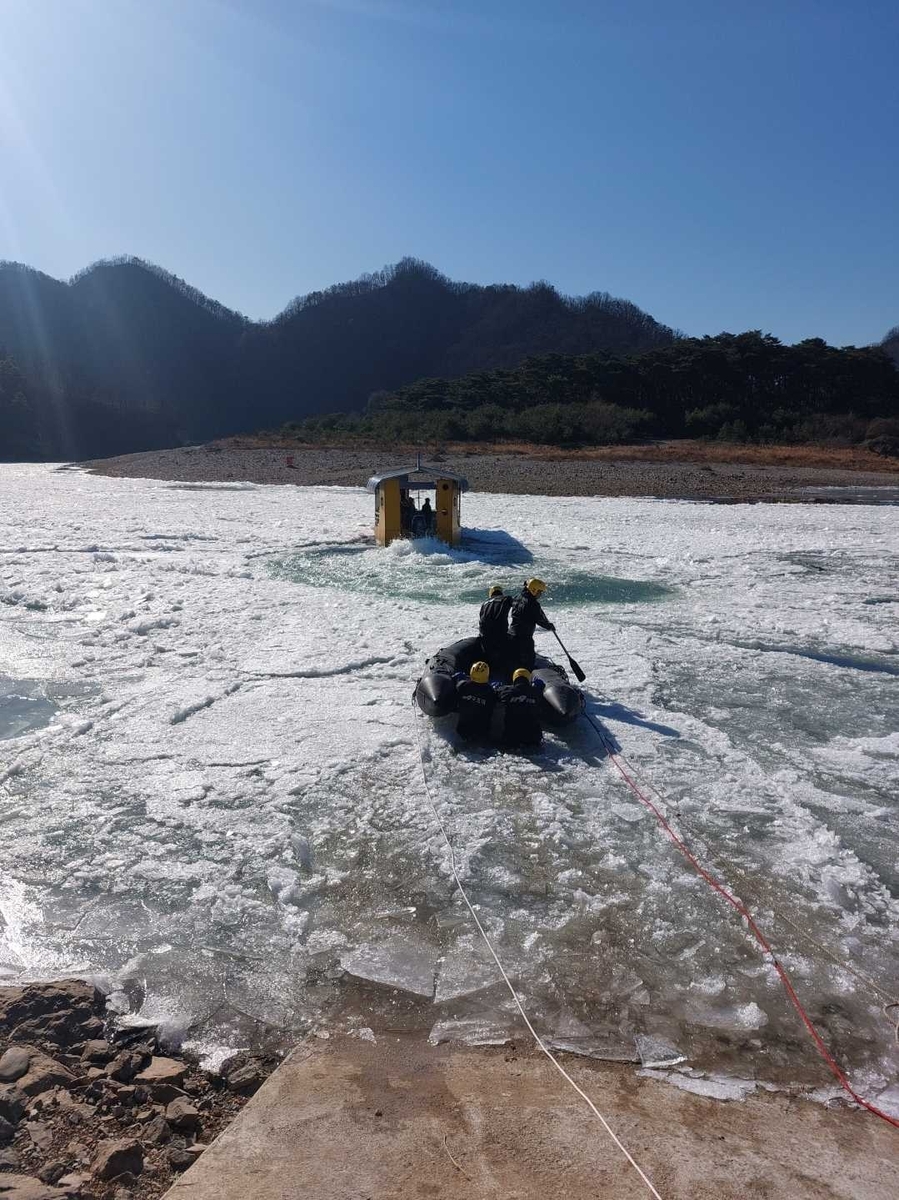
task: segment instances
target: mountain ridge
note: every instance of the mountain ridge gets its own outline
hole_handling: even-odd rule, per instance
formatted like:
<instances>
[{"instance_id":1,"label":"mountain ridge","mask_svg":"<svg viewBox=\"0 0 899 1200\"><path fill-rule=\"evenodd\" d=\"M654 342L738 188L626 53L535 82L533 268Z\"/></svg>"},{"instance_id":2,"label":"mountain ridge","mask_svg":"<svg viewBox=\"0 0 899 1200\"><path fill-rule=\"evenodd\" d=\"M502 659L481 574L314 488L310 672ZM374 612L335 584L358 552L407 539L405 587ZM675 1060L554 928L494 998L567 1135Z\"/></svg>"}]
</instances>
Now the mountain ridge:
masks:
<instances>
[{"instance_id":1,"label":"mountain ridge","mask_svg":"<svg viewBox=\"0 0 899 1200\"><path fill-rule=\"evenodd\" d=\"M490 402L496 389L530 392L542 403L591 400L582 422L570 422L577 409L528 416L526 424L542 421L539 436L552 438L553 428L586 428L592 437L620 439L641 426L648 371L655 391L678 393L716 340L727 357L734 336L690 340L629 302L598 291L584 297L564 296L548 283L482 285L451 281L430 264L410 257L372 274L296 297L269 321L255 321L209 297L173 273L132 255L99 260L63 281L22 263L0 262L0 458L91 458L204 441L336 413L378 414L388 397L416 388L437 415L433 428L455 423L458 410L488 406L465 424L512 433L510 420L498 422ZM849 415L866 410L867 366L852 347L828 354L823 342L819 369L830 390L808 408ZM714 363L695 409L711 404L725 416ZM875 346L899 365L899 326ZM764 360L781 355L776 338L758 342ZM750 410L739 419L752 430L754 384L746 384ZM584 357L610 355L619 365L588 364ZM595 377L592 389L581 395L586 376ZM657 356L680 345L686 354ZM812 338L793 349L818 345ZM338 428L326 417L321 429Z\"/></svg>"},{"instance_id":2,"label":"mountain ridge","mask_svg":"<svg viewBox=\"0 0 899 1200\"><path fill-rule=\"evenodd\" d=\"M672 342L678 335L629 302L598 291L585 297L565 297L544 281L527 286L455 283L425 262L410 258L372 274L294 299L270 321L253 321L217 302L163 268L132 256L100 260L63 282L21 263L0 263L0 346L30 385L16 393L31 415L31 434L0 446L0 458L20 454L72 458L147 448L146 438L166 445L227 435L335 409L362 409L374 392L399 388L425 375L457 377L473 371L515 366L527 356L540 353L635 352Z\"/></svg>"}]
</instances>

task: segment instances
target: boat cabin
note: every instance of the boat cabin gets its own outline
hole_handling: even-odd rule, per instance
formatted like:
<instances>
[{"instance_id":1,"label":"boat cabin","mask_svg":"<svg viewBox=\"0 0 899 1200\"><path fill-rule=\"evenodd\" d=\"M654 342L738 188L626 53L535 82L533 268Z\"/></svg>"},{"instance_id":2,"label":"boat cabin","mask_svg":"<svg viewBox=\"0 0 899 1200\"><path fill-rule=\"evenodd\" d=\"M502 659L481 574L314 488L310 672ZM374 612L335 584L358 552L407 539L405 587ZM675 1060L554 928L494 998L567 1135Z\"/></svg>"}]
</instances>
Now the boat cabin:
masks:
<instances>
[{"instance_id":1,"label":"boat cabin","mask_svg":"<svg viewBox=\"0 0 899 1200\"><path fill-rule=\"evenodd\" d=\"M433 536L452 546L458 545L461 539L460 504L461 494L468 490L468 480L439 466L422 465L420 459L415 467L400 468L373 476L368 481L367 490L375 494L375 536L378 545L387 546L396 539Z\"/></svg>"}]
</instances>

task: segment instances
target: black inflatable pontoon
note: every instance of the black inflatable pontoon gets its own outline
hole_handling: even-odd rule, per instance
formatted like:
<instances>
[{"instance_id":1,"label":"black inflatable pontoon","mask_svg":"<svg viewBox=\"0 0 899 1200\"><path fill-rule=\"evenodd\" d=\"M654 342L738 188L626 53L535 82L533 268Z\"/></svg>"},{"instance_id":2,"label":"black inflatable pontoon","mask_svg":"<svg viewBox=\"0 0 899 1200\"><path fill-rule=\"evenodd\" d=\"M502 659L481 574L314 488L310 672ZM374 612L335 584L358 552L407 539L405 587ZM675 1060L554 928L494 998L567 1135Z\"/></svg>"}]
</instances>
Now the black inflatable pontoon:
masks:
<instances>
[{"instance_id":1,"label":"black inflatable pontoon","mask_svg":"<svg viewBox=\"0 0 899 1200\"><path fill-rule=\"evenodd\" d=\"M416 686L415 699L424 713L431 717L442 717L456 710L456 692L452 676L459 671L467 673L475 661L483 656L479 638L462 639L439 650L427 661L424 673ZM584 711L585 701L583 692L570 682L564 669L543 656L537 655L533 675L545 683L541 704L541 718L544 724L559 727L572 723Z\"/></svg>"}]
</instances>

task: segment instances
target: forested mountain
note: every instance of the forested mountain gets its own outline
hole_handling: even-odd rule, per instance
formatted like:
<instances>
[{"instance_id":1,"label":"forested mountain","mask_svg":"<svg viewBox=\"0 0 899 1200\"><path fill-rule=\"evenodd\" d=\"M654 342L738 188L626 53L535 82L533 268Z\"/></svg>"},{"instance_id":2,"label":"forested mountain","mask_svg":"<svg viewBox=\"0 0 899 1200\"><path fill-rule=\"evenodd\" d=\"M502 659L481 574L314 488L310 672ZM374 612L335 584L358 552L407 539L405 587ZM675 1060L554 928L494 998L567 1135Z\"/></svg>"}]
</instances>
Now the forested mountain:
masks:
<instances>
[{"instance_id":1,"label":"forested mountain","mask_svg":"<svg viewBox=\"0 0 899 1200\"><path fill-rule=\"evenodd\" d=\"M81 457L175 444L183 439L226 430L228 403L233 394L239 341L248 324L245 319L208 300L175 277L134 259L100 263L64 283L17 264L0 265L0 346L29 383L32 416L41 454L50 457ZM0 422L0 458L12 457Z\"/></svg>"},{"instance_id":2,"label":"forested mountain","mask_svg":"<svg viewBox=\"0 0 899 1200\"><path fill-rule=\"evenodd\" d=\"M423 379L392 392L374 396L364 414L333 414L290 425L296 435L314 441L340 434L391 440L522 440L556 444L603 444L645 437L716 437L730 441L756 440L773 442L895 440L899 432L899 371L881 347L836 349L816 338L790 346L757 331L677 341L636 355L605 353L577 356L551 355L527 359L516 369L479 372L457 379ZM873 448L892 452L885 441Z\"/></svg>"},{"instance_id":3,"label":"forested mountain","mask_svg":"<svg viewBox=\"0 0 899 1200\"><path fill-rule=\"evenodd\" d=\"M37 417L32 389L15 362L0 350L0 434L1 460L4 456L12 460L27 460L38 456L40 451L40 441Z\"/></svg>"},{"instance_id":4,"label":"forested mountain","mask_svg":"<svg viewBox=\"0 0 899 1200\"><path fill-rule=\"evenodd\" d=\"M453 283L427 264L409 258L386 271L298 299L270 323L254 323L214 302L171 274L135 258L99 262L65 283L18 264L0 264L0 360L6 381L0 394L0 459L27 456L78 458L197 441L336 409L362 409L375 391L396 389L423 376L455 377L474 370L514 367L529 355L548 352L639 351L670 343L675 335L632 304L598 293L582 299L565 299L546 283L524 288Z\"/></svg>"},{"instance_id":5,"label":"forested mountain","mask_svg":"<svg viewBox=\"0 0 899 1200\"><path fill-rule=\"evenodd\" d=\"M881 343L882 347L893 359L899 367L899 325L890 330Z\"/></svg>"}]
</instances>

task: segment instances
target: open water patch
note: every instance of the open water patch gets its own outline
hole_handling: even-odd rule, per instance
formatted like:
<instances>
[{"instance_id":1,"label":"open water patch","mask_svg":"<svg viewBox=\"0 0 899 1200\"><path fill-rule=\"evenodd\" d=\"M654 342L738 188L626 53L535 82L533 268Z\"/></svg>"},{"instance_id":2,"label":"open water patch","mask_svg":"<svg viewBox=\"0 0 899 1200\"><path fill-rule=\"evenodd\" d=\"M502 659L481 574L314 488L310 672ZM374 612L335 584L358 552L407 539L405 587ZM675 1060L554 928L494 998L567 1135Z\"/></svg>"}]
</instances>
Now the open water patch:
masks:
<instances>
[{"instance_id":1,"label":"open water patch","mask_svg":"<svg viewBox=\"0 0 899 1200\"><path fill-rule=\"evenodd\" d=\"M552 577L551 572L547 572L548 598L556 605L575 607L593 604L621 604L650 602L662 600L674 594L675 590L669 586L651 581L629 579L596 575L559 566L556 570L559 577ZM521 576L513 578L501 578L496 580L507 592L514 593L521 587ZM484 598L482 591L462 592L459 598L464 601L473 601Z\"/></svg>"},{"instance_id":2,"label":"open water patch","mask_svg":"<svg viewBox=\"0 0 899 1200\"><path fill-rule=\"evenodd\" d=\"M820 485L795 488L796 494L820 502L851 504L899 506L899 485L876 485L872 486L856 485Z\"/></svg>"},{"instance_id":3,"label":"open water patch","mask_svg":"<svg viewBox=\"0 0 899 1200\"><path fill-rule=\"evenodd\" d=\"M39 681L14 679L0 676L0 740L8 740L48 725L57 711L56 705L47 698Z\"/></svg>"},{"instance_id":4,"label":"open water patch","mask_svg":"<svg viewBox=\"0 0 899 1200\"><path fill-rule=\"evenodd\" d=\"M246 492L258 490L258 485L250 482L217 482L199 481L197 482L173 483L164 485L167 490L182 491L193 491L214 492L231 491Z\"/></svg>"},{"instance_id":5,"label":"open water patch","mask_svg":"<svg viewBox=\"0 0 899 1200\"><path fill-rule=\"evenodd\" d=\"M485 598L488 588L496 583L514 595L528 575L540 574L548 584L547 598L555 605L575 607L596 604L624 604L660 601L675 593L671 587L652 581L625 579L592 574L551 560L533 564L530 552L513 538L493 531L476 531L477 536L467 540L462 547L452 548L432 538L395 542L385 548L350 543L307 548L287 557L268 561L268 569L272 577L312 586L381 596L388 595L429 603L479 603Z\"/></svg>"}]
</instances>

